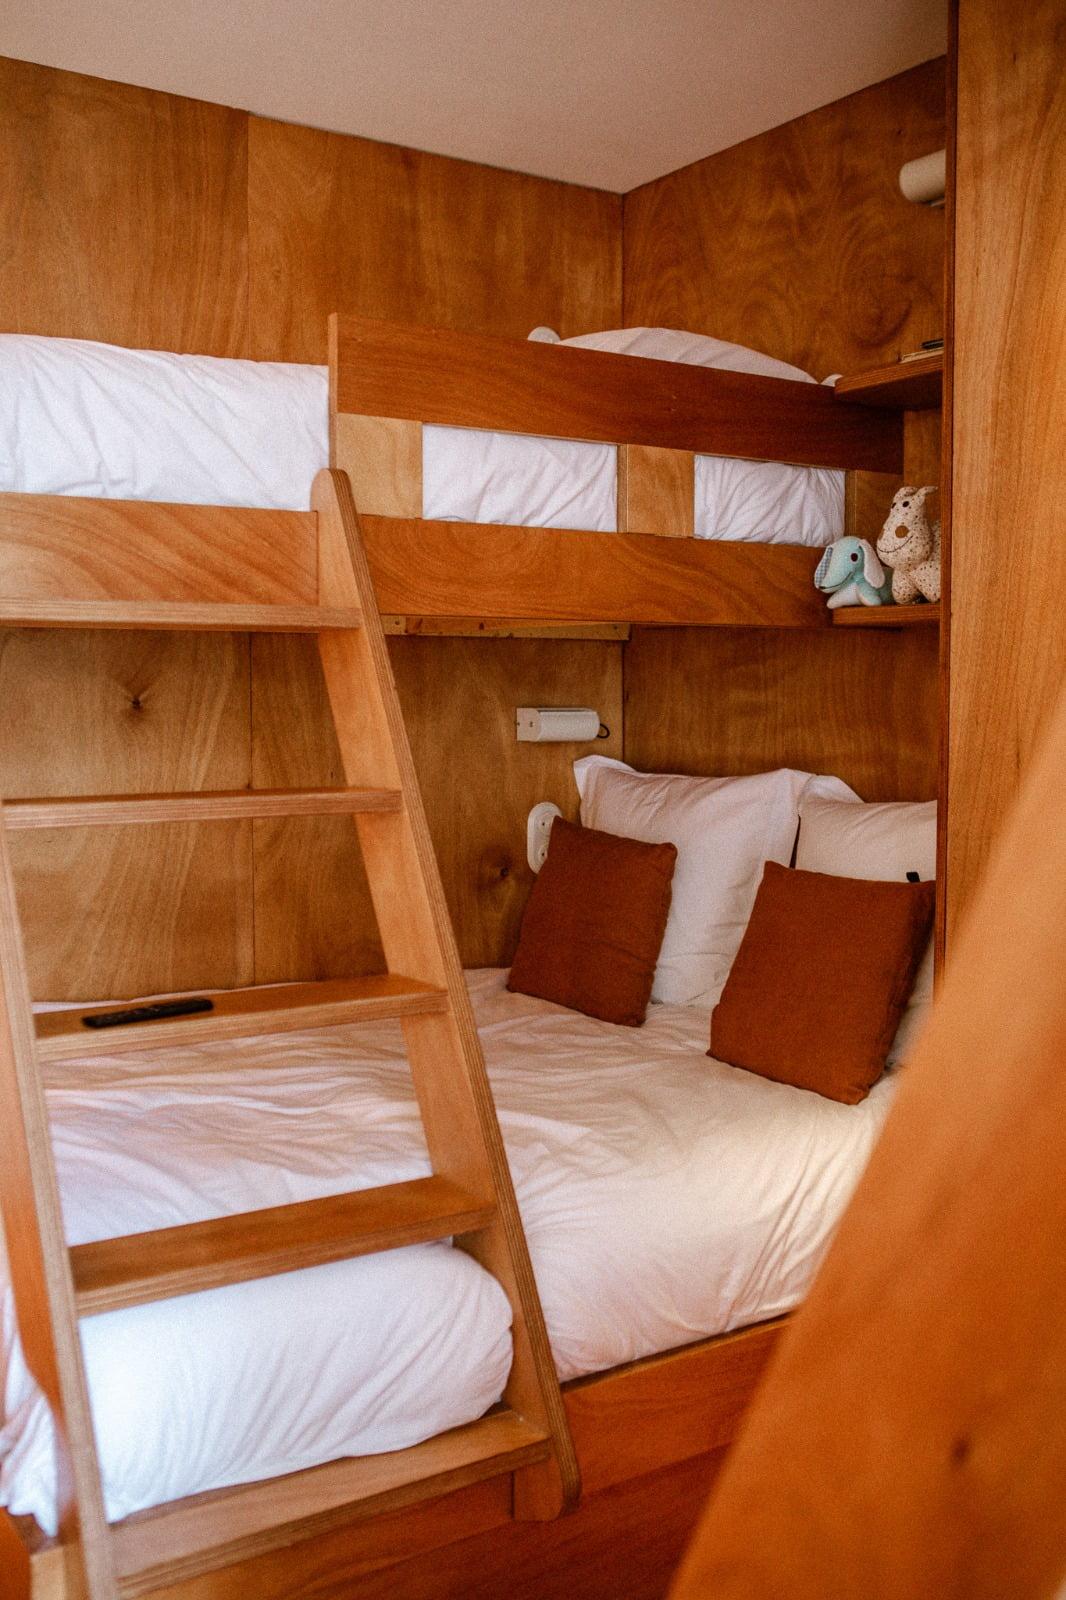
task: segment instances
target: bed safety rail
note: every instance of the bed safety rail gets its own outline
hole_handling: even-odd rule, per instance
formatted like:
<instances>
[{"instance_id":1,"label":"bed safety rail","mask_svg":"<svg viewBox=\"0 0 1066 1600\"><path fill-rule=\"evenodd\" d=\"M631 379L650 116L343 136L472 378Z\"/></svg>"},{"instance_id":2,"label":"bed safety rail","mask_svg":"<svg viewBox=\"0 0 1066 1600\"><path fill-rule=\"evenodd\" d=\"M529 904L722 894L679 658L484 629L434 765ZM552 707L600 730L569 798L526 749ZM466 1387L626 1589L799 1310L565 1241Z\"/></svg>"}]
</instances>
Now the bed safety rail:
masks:
<instances>
[{"instance_id":1,"label":"bed safety rail","mask_svg":"<svg viewBox=\"0 0 1066 1600\"><path fill-rule=\"evenodd\" d=\"M900 414L842 402L825 386L527 341L335 316L330 321L331 460L351 477L381 611L422 616L573 622L825 626L828 618L811 582L818 552L799 546L694 540L695 456L702 453L843 469L901 472L902 426ZM422 491L422 427L428 424L614 444L618 454L617 534L424 520Z\"/></svg>"}]
</instances>

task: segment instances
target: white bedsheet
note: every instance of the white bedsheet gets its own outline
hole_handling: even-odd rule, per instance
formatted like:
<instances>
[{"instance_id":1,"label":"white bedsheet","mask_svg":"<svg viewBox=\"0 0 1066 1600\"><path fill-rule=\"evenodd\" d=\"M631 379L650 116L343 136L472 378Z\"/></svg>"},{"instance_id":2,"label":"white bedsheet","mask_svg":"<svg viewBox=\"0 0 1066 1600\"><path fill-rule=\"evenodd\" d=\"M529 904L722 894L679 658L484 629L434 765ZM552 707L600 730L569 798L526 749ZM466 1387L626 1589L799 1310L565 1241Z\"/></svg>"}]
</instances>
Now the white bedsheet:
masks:
<instances>
[{"instance_id":1,"label":"white bedsheet","mask_svg":"<svg viewBox=\"0 0 1066 1600\"><path fill-rule=\"evenodd\" d=\"M328 382L324 367L135 351L88 341L0 334L0 490L305 509L314 473L328 463ZM616 451L609 445L427 426L424 430L423 497L426 518L609 531L616 529ZM844 523L842 472L715 457L697 457L695 520L697 537L824 545L840 534Z\"/></svg>"},{"instance_id":2,"label":"white bedsheet","mask_svg":"<svg viewBox=\"0 0 1066 1600\"><path fill-rule=\"evenodd\" d=\"M653 1006L643 1029L620 1028L506 991L504 971L470 973L471 989L560 1376L572 1378L777 1314L801 1299L883 1123L893 1091L888 1078L858 1107L841 1105L706 1059L707 1013L693 1007ZM82 1325L111 1516L214 1485L272 1475L345 1454L394 1448L477 1414L498 1397L509 1363L508 1315L501 1291L461 1253L434 1244L93 1318ZM159 1053L155 1072L122 1056L48 1068L47 1083L65 1217L72 1241L423 1174L427 1165L398 1026L385 1023ZM19 1359L5 1286L0 1364L5 1420L0 1439L0 1500L48 1525L53 1512L48 1415Z\"/></svg>"}]
</instances>

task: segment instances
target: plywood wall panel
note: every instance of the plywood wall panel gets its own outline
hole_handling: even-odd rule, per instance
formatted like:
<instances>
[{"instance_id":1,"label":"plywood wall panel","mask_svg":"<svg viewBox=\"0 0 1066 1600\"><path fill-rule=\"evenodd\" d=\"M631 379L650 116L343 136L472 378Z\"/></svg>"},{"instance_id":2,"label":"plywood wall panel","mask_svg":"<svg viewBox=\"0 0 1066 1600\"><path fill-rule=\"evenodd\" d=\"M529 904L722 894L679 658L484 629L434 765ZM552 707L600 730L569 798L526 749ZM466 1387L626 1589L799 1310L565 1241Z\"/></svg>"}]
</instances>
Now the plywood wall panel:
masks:
<instances>
[{"instance_id":1,"label":"plywood wall panel","mask_svg":"<svg viewBox=\"0 0 1066 1600\"><path fill-rule=\"evenodd\" d=\"M521 916L533 879L525 854L526 817L533 803L553 800L572 821L578 814L571 762L588 752L622 755L622 645L599 641L397 638L390 641L390 651L449 904L457 930L461 958L467 966L506 964L513 955ZM585 705L598 710L612 737L588 745L516 743L514 709L522 705Z\"/></svg>"},{"instance_id":2,"label":"plywood wall panel","mask_svg":"<svg viewBox=\"0 0 1066 1600\"><path fill-rule=\"evenodd\" d=\"M865 800L931 799L937 792L937 642L935 629L808 632L730 629L634 630L626 654L626 759L642 769L712 775L745 774L781 766L837 774Z\"/></svg>"},{"instance_id":3,"label":"plywood wall panel","mask_svg":"<svg viewBox=\"0 0 1066 1600\"><path fill-rule=\"evenodd\" d=\"M0 57L0 330L101 340L125 345L224 355L244 355L247 346L246 207L246 116L219 106Z\"/></svg>"},{"instance_id":4,"label":"plywood wall panel","mask_svg":"<svg viewBox=\"0 0 1066 1600\"><path fill-rule=\"evenodd\" d=\"M344 817L254 822L254 867L256 982L318 979L385 970L353 820ZM315 641L303 636L262 635L252 639L253 786L258 787L342 786L345 782Z\"/></svg>"},{"instance_id":5,"label":"plywood wall panel","mask_svg":"<svg viewBox=\"0 0 1066 1600\"><path fill-rule=\"evenodd\" d=\"M301 362L326 360L326 319L333 312L524 337L538 323L552 324L563 336L615 324L621 308L621 198L604 193L314 129L254 118L249 123L249 201L253 355Z\"/></svg>"},{"instance_id":6,"label":"plywood wall panel","mask_svg":"<svg viewBox=\"0 0 1066 1600\"><path fill-rule=\"evenodd\" d=\"M831 372L863 370L942 332L943 214L905 201L897 188L902 162L944 146L944 62L928 63L650 183L625 196L625 323L684 327L748 345L807 369L820 380Z\"/></svg>"},{"instance_id":7,"label":"plywood wall panel","mask_svg":"<svg viewBox=\"0 0 1066 1600\"><path fill-rule=\"evenodd\" d=\"M1062 225L1066 192L1066 77L1063 72L1066 11L1061 0L1036 0L1028 6L1005 6L992 0L959 0L957 168L955 215L954 362L952 400L955 419L951 495L947 905L949 937L968 904L1066 676L1066 612L1060 591L1063 508L1066 504L1066 231Z\"/></svg>"},{"instance_id":8,"label":"plywood wall panel","mask_svg":"<svg viewBox=\"0 0 1066 1600\"><path fill-rule=\"evenodd\" d=\"M8 797L243 787L250 779L247 643L238 636L13 630L0 633L0 793ZM247 822L20 834L12 839L17 884L27 932L31 984L38 997L55 999L104 997L250 981L252 968L251 835Z\"/></svg>"}]
</instances>

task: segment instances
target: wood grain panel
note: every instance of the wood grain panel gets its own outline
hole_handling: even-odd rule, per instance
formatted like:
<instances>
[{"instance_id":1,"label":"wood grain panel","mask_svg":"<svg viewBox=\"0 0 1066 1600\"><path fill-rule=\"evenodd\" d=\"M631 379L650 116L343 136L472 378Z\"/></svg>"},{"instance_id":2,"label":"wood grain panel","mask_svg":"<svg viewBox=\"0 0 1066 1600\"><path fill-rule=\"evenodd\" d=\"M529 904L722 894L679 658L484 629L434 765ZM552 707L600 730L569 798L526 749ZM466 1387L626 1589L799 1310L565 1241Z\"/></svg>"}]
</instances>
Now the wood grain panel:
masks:
<instances>
[{"instance_id":1,"label":"wood grain panel","mask_svg":"<svg viewBox=\"0 0 1066 1600\"><path fill-rule=\"evenodd\" d=\"M0 493L0 591L5 599L151 600L316 606L318 602L317 520L312 513L46 495Z\"/></svg>"},{"instance_id":2,"label":"wood grain panel","mask_svg":"<svg viewBox=\"0 0 1066 1600\"><path fill-rule=\"evenodd\" d=\"M581 1467L583 1492L588 1494L726 1446L737 1436L741 1421L786 1323L781 1317L567 1384L563 1391L572 1435Z\"/></svg>"},{"instance_id":3,"label":"wood grain panel","mask_svg":"<svg viewBox=\"0 0 1066 1600\"><path fill-rule=\"evenodd\" d=\"M404 418L421 422L827 466L897 471L902 463L902 429L899 415L837 400L829 388L775 378L490 335L459 333L442 327L397 325L348 316L330 319L330 413Z\"/></svg>"},{"instance_id":4,"label":"wood grain panel","mask_svg":"<svg viewBox=\"0 0 1066 1600\"><path fill-rule=\"evenodd\" d=\"M621 200L618 196L393 146L252 117L249 126L249 204L253 355L296 361L325 361L327 317L336 312L525 337L538 324L548 323L564 336L615 323L621 306Z\"/></svg>"},{"instance_id":5,"label":"wood grain panel","mask_svg":"<svg viewBox=\"0 0 1066 1600\"><path fill-rule=\"evenodd\" d=\"M249 780L247 644L240 637L25 631L0 634L0 792L14 796L245 787ZM251 823L220 823L20 833L11 840L34 993L42 999L83 999L252 981Z\"/></svg>"},{"instance_id":6,"label":"wood grain panel","mask_svg":"<svg viewBox=\"0 0 1066 1600\"><path fill-rule=\"evenodd\" d=\"M506 1501L507 1484L475 1486L406 1513L326 1535L312 1546L299 1544L223 1571L153 1591L153 1600L297 1600L501 1600L619 1600L660 1600L725 1454L721 1450L584 1500L573 1514L542 1524L510 1521Z\"/></svg>"},{"instance_id":7,"label":"wood grain panel","mask_svg":"<svg viewBox=\"0 0 1066 1600\"><path fill-rule=\"evenodd\" d=\"M942 333L943 213L905 201L897 188L900 165L944 145L944 62L940 58L668 175L626 195L624 212L625 323L688 328L747 345L798 365L818 378L870 368Z\"/></svg>"},{"instance_id":8,"label":"wood grain panel","mask_svg":"<svg viewBox=\"0 0 1066 1600\"><path fill-rule=\"evenodd\" d=\"M622 645L596 641L397 638L390 640L390 651L463 964L469 966L507 964L513 955L521 915L533 878L525 857L526 816L539 800L553 800L572 821L578 816L571 762L591 752L622 755ZM598 710L612 737L586 744L517 744L515 734L516 705L587 705Z\"/></svg>"},{"instance_id":9,"label":"wood grain panel","mask_svg":"<svg viewBox=\"0 0 1066 1600\"><path fill-rule=\"evenodd\" d=\"M669 537L694 537L695 458L692 453L639 445L619 445L617 456L617 531L622 532L644 532Z\"/></svg>"},{"instance_id":10,"label":"wood grain panel","mask_svg":"<svg viewBox=\"0 0 1066 1600\"><path fill-rule=\"evenodd\" d=\"M0 330L102 340L132 346L225 355L247 354L247 264L246 259L247 117L237 110L0 57L0 233L6 242L0 261Z\"/></svg>"},{"instance_id":11,"label":"wood grain panel","mask_svg":"<svg viewBox=\"0 0 1066 1600\"><path fill-rule=\"evenodd\" d=\"M539 800L552 799L574 820L578 803L571 773L572 760L592 750L621 755L621 643L595 641L456 639L412 636L390 638L389 648L463 965L499 965L510 961L532 876L524 858L527 811ZM354 829L346 818L254 822L256 981L316 979L383 970L383 958ZM314 641L266 636L253 640L254 786L343 783ZM529 704L593 705L612 731L612 739L586 746L517 744L513 709Z\"/></svg>"},{"instance_id":12,"label":"wood grain panel","mask_svg":"<svg viewBox=\"0 0 1066 1600\"><path fill-rule=\"evenodd\" d=\"M926 627L891 631L850 628L798 633L721 629L634 629L626 653L626 759L642 769L711 775L744 774L782 766L838 775L867 800L928 799L937 793L937 630Z\"/></svg>"},{"instance_id":13,"label":"wood grain panel","mask_svg":"<svg viewBox=\"0 0 1066 1600\"><path fill-rule=\"evenodd\" d=\"M1007 9L985 0L963 0L959 7L954 406L948 797L948 937L967 904L1066 673L1066 611L1059 592L1062 509L1066 501L1066 315L1066 234L1062 222L1066 175L1066 81L1062 72L1063 8L1060 0Z\"/></svg>"},{"instance_id":14,"label":"wood grain panel","mask_svg":"<svg viewBox=\"0 0 1066 1600\"><path fill-rule=\"evenodd\" d=\"M355 830L349 818L315 818L295 820L275 819L254 822L255 979L260 984L289 979L313 980L384 971L384 961ZM254 787L342 785L344 779L315 640L265 635L252 640L252 780Z\"/></svg>"},{"instance_id":15,"label":"wood grain panel","mask_svg":"<svg viewBox=\"0 0 1066 1600\"><path fill-rule=\"evenodd\" d=\"M408 521L367 516L361 523L381 611L407 614L522 619L739 625L782 628L827 628L827 609L811 583L819 552L809 548L688 539L666 540L641 534L609 534L479 524Z\"/></svg>"}]
</instances>

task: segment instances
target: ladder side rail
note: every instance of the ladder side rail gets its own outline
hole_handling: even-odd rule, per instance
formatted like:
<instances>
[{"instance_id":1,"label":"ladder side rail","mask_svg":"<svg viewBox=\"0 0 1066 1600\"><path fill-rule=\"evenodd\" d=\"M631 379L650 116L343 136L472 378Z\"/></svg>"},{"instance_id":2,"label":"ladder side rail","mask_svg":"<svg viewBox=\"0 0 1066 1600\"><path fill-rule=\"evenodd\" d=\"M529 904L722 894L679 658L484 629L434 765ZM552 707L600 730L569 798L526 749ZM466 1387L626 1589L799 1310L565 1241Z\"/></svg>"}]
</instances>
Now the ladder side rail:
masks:
<instances>
[{"instance_id":1,"label":"ladder side rail","mask_svg":"<svg viewBox=\"0 0 1066 1600\"><path fill-rule=\"evenodd\" d=\"M75 1300L44 1097L36 1059L32 1009L7 838L0 803L0 1204L20 1338L25 1361L45 1396L53 1419L60 1518L59 1534L65 1557L66 1594L73 1600L115 1600L117 1590L75 1307Z\"/></svg>"},{"instance_id":2,"label":"ladder side rail","mask_svg":"<svg viewBox=\"0 0 1066 1600\"><path fill-rule=\"evenodd\" d=\"M401 788L406 803L398 816L360 816L356 820L388 968L446 987L451 1002L448 1015L406 1019L404 1033L434 1169L469 1187L472 1170L487 1171L498 1205L498 1225L463 1240L463 1245L505 1288L513 1309L514 1360L505 1396L515 1411L549 1430L556 1450L551 1477L539 1466L515 1475L516 1513L532 1517L552 1516L578 1498L580 1478L516 1197L428 826L347 474L326 468L316 476L311 502L319 517L319 598L322 605L358 605L364 617L359 633L320 635L319 647L347 784L360 787L367 781Z\"/></svg>"}]
</instances>

